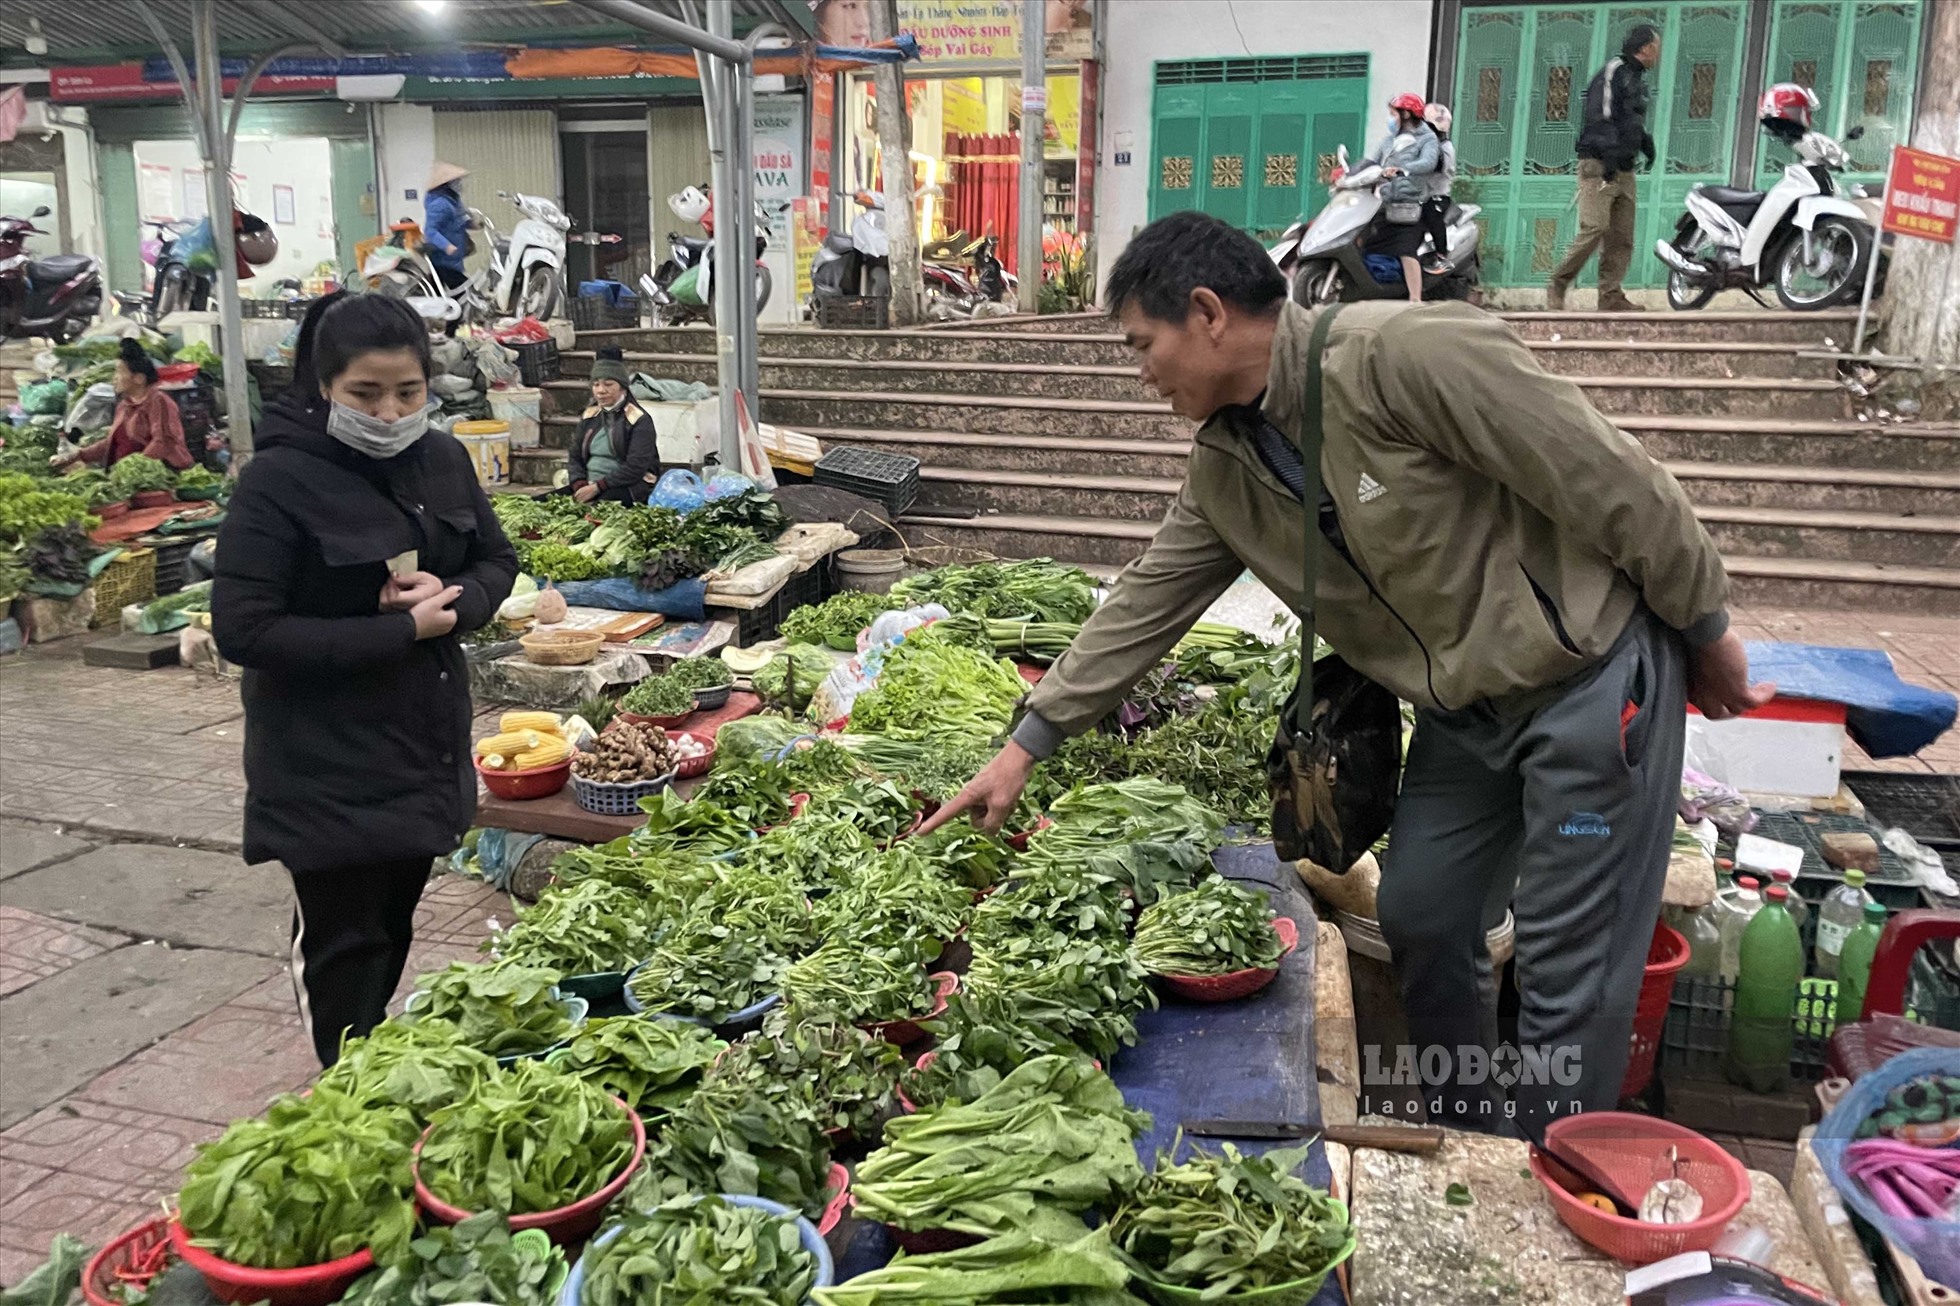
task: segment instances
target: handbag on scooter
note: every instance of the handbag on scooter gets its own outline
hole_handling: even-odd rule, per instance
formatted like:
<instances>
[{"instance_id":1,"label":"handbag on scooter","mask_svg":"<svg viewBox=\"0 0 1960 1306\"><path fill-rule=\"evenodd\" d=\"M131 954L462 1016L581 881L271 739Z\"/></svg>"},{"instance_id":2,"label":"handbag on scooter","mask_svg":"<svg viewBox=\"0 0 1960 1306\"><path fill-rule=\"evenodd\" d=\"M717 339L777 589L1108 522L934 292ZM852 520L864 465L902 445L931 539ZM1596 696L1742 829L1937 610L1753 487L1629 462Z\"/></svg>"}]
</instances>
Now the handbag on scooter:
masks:
<instances>
[{"instance_id":1,"label":"handbag on scooter","mask_svg":"<svg viewBox=\"0 0 1960 1306\"><path fill-rule=\"evenodd\" d=\"M1324 308L1312 331L1301 425L1302 500L1307 519L1299 681L1282 711L1267 763L1275 851L1282 861L1307 860L1342 875L1388 830L1394 812L1401 756L1401 718L1398 698L1332 653L1316 662L1313 657L1323 432L1322 367L1325 340L1341 304Z\"/></svg>"},{"instance_id":2,"label":"handbag on scooter","mask_svg":"<svg viewBox=\"0 0 1960 1306\"><path fill-rule=\"evenodd\" d=\"M1384 205L1383 214L1384 221L1397 225L1408 225L1416 223L1420 218L1422 205L1418 202L1392 202Z\"/></svg>"}]
</instances>

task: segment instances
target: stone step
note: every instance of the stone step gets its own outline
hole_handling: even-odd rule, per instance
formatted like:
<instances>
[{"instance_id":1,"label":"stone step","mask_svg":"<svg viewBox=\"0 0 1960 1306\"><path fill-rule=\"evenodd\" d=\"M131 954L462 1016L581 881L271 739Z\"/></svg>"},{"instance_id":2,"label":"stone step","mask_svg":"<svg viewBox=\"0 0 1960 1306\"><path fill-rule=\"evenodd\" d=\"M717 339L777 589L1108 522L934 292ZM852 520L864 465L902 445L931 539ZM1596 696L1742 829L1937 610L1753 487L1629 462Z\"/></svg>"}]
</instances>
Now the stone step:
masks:
<instances>
[{"instance_id":1,"label":"stone step","mask_svg":"<svg viewBox=\"0 0 1960 1306\"><path fill-rule=\"evenodd\" d=\"M563 448L541 447L515 448L511 450L511 481L514 486L550 486L555 473L564 465L565 457Z\"/></svg>"},{"instance_id":2,"label":"stone step","mask_svg":"<svg viewBox=\"0 0 1960 1306\"><path fill-rule=\"evenodd\" d=\"M1639 440L1652 456L1665 462L1802 466L1944 472L1960 466L1960 423L1888 424L1872 422L1669 416L1632 416L1615 418L1616 424Z\"/></svg>"},{"instance_id":3,"label":"stone step","mask_svg":"<svg viewBox=\"0 0 1960 1306\"><path fill-rule=\"evenodd\" d=\"M1088 475L926 466L920 472L920 494L913 511L921 513L957 510L1156 523L1160 521L1180 487L1181 479L1128 475Z\"/></svg>"},{"instance_id":4,"label":"stone step","mask_svg":"<svg viewBox=\"0 0 1960 1306\"><path fill-rule=\"evenodd\" d=\"M1552 338L1612 341L1743 341L1792 343L1816 348L1847 347L1857 317L1854 309L1801 313L1782 311L1732 310L1679 313L1658 312L1622 313L1525 311L1502 314L1521 337L1532 341Z\"/></svg>"},{"instance_id":5,"label":"stone step","mask_svg":"<svg viewBox=\"0 0 1960 1306\"><path fill-rule=\"evenodd\" d=\"M1184 475L1191 446L1189 439L1152 441L1061 436L1029 437L1006 440L996 436L956 432L889 430L853 427L797 428L825 445L857 445L919 458L923 465L952 473L972 469L1094 475L1119 471L1130 476L1179 480Z\"/></svg>"},{"instance_id":6,"label":"stone step","mask_svg":"<svg viewBox=\"0 0 1960 1306\"><path fill-rule=\"evenodd\" d=\"M1857 512L1697 504L1696 514L1722 552L1745 556L1858 562L1952 571L1960 577L1960 516L1907 516L1892 512Z\"/></svg>"},{"instance_id":7,"label":"stone step","mask_svg":"<svg viewBox=\"0 0 1960 1306\"><path fill-rule=\"evenodd\" d=\"M1668 461L1665 465L1679 480L1697 505L1853 512L1910 516L1960 517L1960 472L1924 472L1845 468Z\"/></svg>"}]
</instances>

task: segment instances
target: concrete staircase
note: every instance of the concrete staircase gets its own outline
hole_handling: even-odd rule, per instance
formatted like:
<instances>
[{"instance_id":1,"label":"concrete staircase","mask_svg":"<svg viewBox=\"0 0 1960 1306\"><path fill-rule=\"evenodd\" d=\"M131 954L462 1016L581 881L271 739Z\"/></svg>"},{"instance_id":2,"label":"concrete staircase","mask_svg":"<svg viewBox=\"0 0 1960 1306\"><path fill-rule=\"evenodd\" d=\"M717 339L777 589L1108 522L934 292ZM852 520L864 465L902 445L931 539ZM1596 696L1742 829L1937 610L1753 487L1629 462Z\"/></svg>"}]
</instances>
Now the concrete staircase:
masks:
<instances>
[{"instance_id":1,"label":"concrete staircase","mask_svg":"<svg viewBox=\"0 0 1960 1306\"><path fill-rule=\"evenodd\" d=\"M1517 313L1508 318L1549 369L1572 378L1600 408L1680 478L1726 558L1744 603L1960 613L1960 424L1901 424L1864 413L1820 351L1850 335L1850 315L1731 312L1676 315ZM1190 427L1137 382L1126 348L1097 315L1026 329L1010 324L886 333L765 328L760 349L763 417L825 441L910 454L922 459L921 497L901 526L909 542L963 546L1009 556L1051 555L1089 564L1117 565L1139 554L1178 487L1190 449ZM703 328L582 333L561 381L548 384L543 448L515 455L519 482L546 483L575 427L595 346L620 344L631 367L660 376L714 383L711 334Z\"/></svg>"}]
</instances>

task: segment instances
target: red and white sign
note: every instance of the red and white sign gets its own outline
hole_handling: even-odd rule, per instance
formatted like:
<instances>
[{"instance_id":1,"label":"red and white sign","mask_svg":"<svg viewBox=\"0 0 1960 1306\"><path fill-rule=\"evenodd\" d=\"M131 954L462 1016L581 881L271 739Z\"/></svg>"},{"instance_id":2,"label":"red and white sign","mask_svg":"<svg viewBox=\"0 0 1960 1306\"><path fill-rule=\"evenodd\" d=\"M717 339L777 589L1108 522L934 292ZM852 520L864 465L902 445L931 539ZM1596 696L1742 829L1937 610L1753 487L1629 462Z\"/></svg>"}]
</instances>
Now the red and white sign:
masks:
<instances>
[{"instance_id":1,"label":"red and white sign","mask_svg":"<svg viewBox=\"0 0 1960 1306\"><path fill-rule=\"evenodd\" d=\"M56 67L50 70L50 100L60 103L78 103L180 99L182 90L175 81L152 82L144 80L141 62L98 66ZM333 94L337 88L335 76L267 76L260 77L253 87L253 95L303 94ZM222 87L227 95L236 91L237 78L226 78Z\"/></svg>"},{"instance_id":2,"label":"red and white sign","mask_svg":"<svg viewBox=\"0 0 1960 1306\"><path fill-rule=\"evenodd\" d=\"M1894 146L1882 222L1885 232L1928 239L1943 244L1951 244L1960 230L1960 160L1902 146Z\"/></svg>"}]
</instances>

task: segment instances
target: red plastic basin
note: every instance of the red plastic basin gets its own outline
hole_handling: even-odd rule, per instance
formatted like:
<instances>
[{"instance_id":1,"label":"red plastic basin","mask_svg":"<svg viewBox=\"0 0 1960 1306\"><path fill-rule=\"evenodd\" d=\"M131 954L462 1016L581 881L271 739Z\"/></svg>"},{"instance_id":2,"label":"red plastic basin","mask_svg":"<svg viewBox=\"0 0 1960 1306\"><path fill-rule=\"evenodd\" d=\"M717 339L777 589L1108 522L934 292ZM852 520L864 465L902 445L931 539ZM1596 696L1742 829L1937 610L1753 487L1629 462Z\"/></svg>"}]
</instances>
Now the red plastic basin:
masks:
<instances>
[{"instance_id":1,"label":"red plastic basin","mask_svg":"<svg viewBox=\"0 0 1960 1306\"><path fill-rule=\"evenodd\" d=\"M225 1303L267 1302L271 1306L325 1306L338 1301L355 1281L375 1267L374 1257L368 1249L323 1264L287 1269L265 1269L234 1264L194 1245L180 1221L172 1219L169 1230L171 1245L178 1256L201 1274L213 1295Z\"/></svg>"},{"instance_id":2,"label":"red plastic basin","mask_svg":"<svg viewBox=\"0 0 1960 1306\"><path fill-rule=\"evenodd\" d=\"M1203 1002L1224 1002L1249 996L1269 985L1279 972L1278 965L1271 968L1250 968L1216 976L1164 975L1159 977L1170 992L1188 1000ZM1272 925L1282 944L1281 961L1298 946L1298 925L1289 917L1279 916L1273 919Z\"/></svg>"},{"instance_id":3,"label":"red plastic basin","mask_svg":"<svg viewBox=\"0 0 1960 1306\"><path fill-rule=\"evenodd\" d=\"M492 795L508 800L527 800L548 797L559 792L568 783L571 773L571 758L555 765L519 771L506 771L486 769L479 758L475 762L475 769Z\"/></svg>"},{"instance_id":4,"label":"red plastic basin","mask_svg":"<svg viewBox=\"0 0 1960 1306\"><path fill-rule=\"evenodd\" d=\"M619 1174L597 1191L572 1204L549 1211L514 1215L507 1221L512 1232L535 1228L545 1232L555 1244L570 1245L589 1237L601 1224L605 1207L623 1190L643 1160L648 1138L641 1117L616 1096L612 1100L628 1117L634 1141L633 1153ZM415 1145L412 1169L417 1205L437 1221L455 1225L473 1214L438 1199L422 1181L418 1164L423 1147L437 1126L431 1125Z\"/></svg>"}]
</instances>

